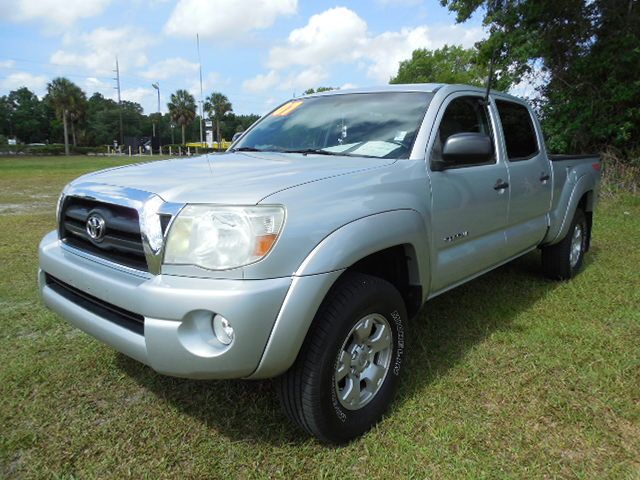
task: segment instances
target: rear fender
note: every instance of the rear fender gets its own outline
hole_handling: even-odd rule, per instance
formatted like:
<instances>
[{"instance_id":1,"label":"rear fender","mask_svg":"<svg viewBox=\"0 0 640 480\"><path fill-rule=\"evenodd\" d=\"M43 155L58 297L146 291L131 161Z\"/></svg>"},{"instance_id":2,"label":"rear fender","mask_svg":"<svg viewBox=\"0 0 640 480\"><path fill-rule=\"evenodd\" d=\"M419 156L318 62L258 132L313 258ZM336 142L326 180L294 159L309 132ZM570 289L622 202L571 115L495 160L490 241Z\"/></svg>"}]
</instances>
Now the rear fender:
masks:
<instances>
[{"instance_id":1,"label":"rear fender","mask_svg":"<svg viewBox=\"0 0 640 480\"><path fill-rule=\"evenodd\" d=\"M555 211L550 213L550 227L545 238L541 245L551 245L559 242L565 237L569 229L579 203L585 193L590 192L586 207L587 211L592 211L595 204L596 179L590 175L584 174L578 178L574 183L570 181L572 176L577 177L575 170L568 175L568 179Z\"/></svg>"}]
</instances>

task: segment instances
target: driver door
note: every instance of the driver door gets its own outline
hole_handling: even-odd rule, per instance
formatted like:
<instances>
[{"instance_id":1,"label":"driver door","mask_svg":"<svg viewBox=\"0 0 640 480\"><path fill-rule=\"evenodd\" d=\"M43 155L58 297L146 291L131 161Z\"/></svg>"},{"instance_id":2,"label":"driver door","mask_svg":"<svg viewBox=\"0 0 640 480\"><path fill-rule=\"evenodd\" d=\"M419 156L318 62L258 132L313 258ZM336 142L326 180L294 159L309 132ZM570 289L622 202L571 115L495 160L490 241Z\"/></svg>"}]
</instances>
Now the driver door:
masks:
<instances>
[{"instance_id":1,"label":"driver door","mask_svg":"<svg viewBox=\"0 0 640 480\"><path fill-rule=\"evenodd\" d=\"M495 138L495 115L489 107L484 105L482 96L461 93L450 96L441 108L436 119L435 137L429 156L430 167L434 160L440 160L443 144L450 135L467 132L483 133L491 137L494 147L494 155L484 163L456 162L444 170L430 172L432 230L431 240L435 255L432 270L432 293L443 291L503 261L506 248L506 230L509 197L508 192L508 174L506 166L498 154L498 145Z\"/></svg>"}]
</instances>

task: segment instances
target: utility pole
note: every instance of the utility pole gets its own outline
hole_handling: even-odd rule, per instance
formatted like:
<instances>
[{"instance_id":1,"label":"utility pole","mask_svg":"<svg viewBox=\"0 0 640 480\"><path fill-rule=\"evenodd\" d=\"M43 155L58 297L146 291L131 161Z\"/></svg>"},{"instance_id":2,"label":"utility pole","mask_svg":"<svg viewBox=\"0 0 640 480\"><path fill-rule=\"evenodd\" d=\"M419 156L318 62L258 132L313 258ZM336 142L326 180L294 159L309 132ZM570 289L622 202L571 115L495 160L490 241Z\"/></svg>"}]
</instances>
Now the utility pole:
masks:
<instances>
[{"instance_id":1,"label":"utility pole","mask_svg":"<svg viewBox=\"0 0 640 480\"><path fill-rule=\"evenodd\" d=\"M200 143L202 147L203 141L203 119L204 115L203 102L203 90L202 71L202 67L200 54L199 39L199 35L198 32L196 36L197 40L197 49L199 69L200 91Z\"/></svg>"},{"instance_id":2,"label":"utility pole","mask_svg":"<svg viewBox=\"0 0 640 480\"><path fill-rule=\"evenodd\" d=\"M120 146L122 146L124 142L123 141L123 129L122 112L121 95L120 80L119 67L118 58L116 54L116 71L115 69L116 76L114 79L116 82L116 87L114 87L117 91L118 104L119 108L119 119L120 141Z\"/></svg>"}]
</instances>

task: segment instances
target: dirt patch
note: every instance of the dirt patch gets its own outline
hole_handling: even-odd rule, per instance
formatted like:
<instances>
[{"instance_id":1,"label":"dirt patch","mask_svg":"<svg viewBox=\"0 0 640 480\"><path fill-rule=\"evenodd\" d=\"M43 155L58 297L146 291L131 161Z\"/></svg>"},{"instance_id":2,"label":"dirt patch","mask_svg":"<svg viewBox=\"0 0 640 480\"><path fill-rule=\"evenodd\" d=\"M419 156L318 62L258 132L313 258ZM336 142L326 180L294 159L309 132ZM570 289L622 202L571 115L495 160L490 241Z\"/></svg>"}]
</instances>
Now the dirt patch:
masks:
<instances>
[{"instance_id":1,"label":"dirt patch","mask_svg":"<svg viewBox=\"0 0 640 480\"><path fill-rule=\"evenodd\" d=\"M55 202L51 201L48 202L38 201L27 203L0 203L0 215L19 215L33 213L43 213L51 209L55 206Z\"/></svg>"}]
</instances>

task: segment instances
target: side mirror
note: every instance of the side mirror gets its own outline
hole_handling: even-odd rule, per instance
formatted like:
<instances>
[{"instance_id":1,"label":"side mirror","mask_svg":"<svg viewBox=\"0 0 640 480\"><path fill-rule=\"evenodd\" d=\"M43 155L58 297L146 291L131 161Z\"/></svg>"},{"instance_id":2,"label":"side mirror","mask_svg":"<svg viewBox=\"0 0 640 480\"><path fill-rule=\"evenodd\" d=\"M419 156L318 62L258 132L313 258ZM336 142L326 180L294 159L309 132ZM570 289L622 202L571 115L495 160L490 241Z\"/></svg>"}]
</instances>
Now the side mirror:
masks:
<instances>
[{"instance_id":1,"label":"side mirror","mask_svg":"<svg viewBox=\"0 0 640 480\"><path fill-rule=\"evenodd\" d=\"M432 162L432 170L437 171L441 171L453 166L477 164L487 162L493 156L493 143L490 137L484 133L467 132L450 135L446 140L442 150L442 160L438 161Z\"/></svg>"},{"instance_id":2,"label":"side mirror","mask_svg":"<svg viewBox=\"0 0 640 480\"><path fill-rule=\"evenodd\" d=\"M241 137L244 133L244 131L240 131L242 132L238 132L234 133L233 137L232 138L232 143L234 142Z\"/></svg>"}]
</instances>

